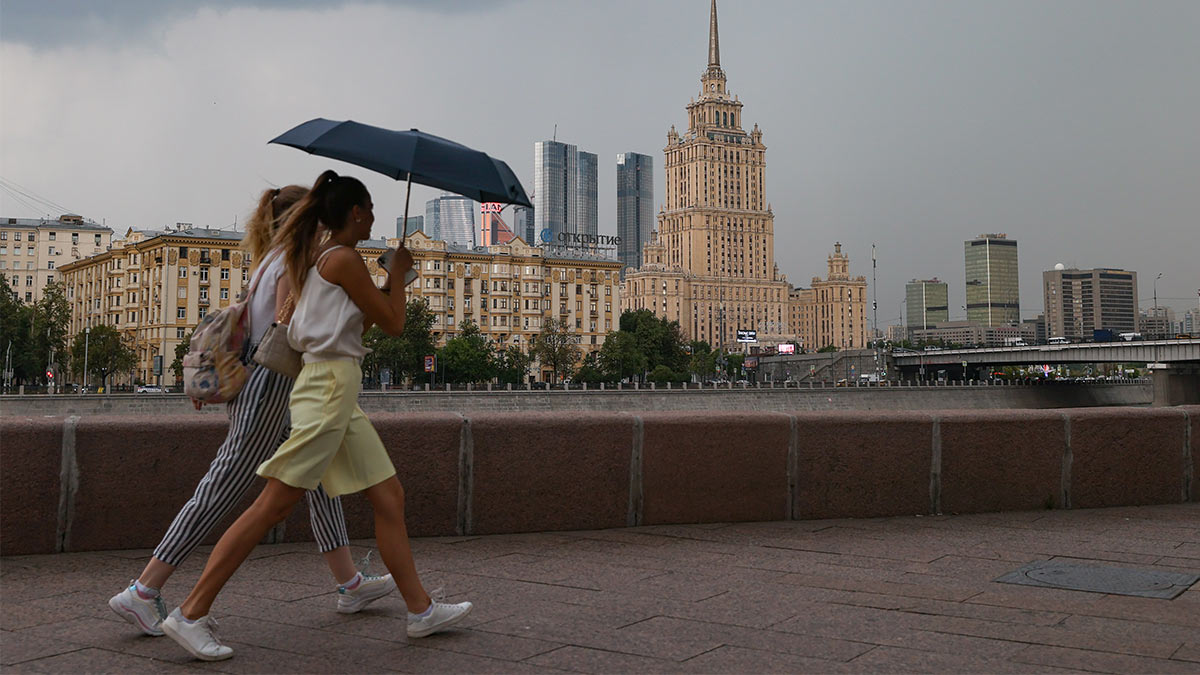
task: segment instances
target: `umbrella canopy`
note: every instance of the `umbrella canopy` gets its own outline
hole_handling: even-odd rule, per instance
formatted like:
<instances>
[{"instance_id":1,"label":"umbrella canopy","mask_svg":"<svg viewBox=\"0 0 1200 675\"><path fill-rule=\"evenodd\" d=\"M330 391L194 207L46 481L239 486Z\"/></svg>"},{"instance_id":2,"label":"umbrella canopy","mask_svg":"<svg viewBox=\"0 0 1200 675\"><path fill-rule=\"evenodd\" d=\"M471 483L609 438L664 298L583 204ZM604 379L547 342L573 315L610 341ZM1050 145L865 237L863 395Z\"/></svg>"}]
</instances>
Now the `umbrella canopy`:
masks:
<instances>
[{"instance_id":1,"label":"umbrella canopy","mask_svg":"<svg viewBox=\"0 0 1200 675\"><path fill-rule=\"evenodd\" d=\"M337 159L375 171L399 180L405 180L453 192L480 202L496 202L532 206L528 196L513 172L506 163L455 142L416 130L402 131L389 130L352 121L339 121L315 118L288 131L268 142L294 147L316 155Z\"/></svg>"}]
</instances>

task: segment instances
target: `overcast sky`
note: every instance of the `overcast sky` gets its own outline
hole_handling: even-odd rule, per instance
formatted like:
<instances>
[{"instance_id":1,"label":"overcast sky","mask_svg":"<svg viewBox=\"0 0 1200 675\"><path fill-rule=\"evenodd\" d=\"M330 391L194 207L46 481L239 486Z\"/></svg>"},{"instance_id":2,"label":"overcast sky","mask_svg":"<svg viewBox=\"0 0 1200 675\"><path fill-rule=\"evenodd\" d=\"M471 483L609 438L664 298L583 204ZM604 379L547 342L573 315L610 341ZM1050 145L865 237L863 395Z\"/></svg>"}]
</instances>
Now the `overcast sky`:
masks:
<instances>
[{"instance_id":1,"label":"overcast sky","mask_svg":"<svg viewBox=\"0 0 1200 675\"><path fill-rule=\"evenodd\" d=\"M896 1L719 0L721 56L731 91L743 100L746 127L759 122L768 148L766 190L775 212L775 260L792 283L807 287L837 240L851 257L851 272L871 277L870 244L878 245L879 326L899 322L905 281L936 276L949 282L952 317L964 316L963 241L984 232L1004 232L1019 242L1023 318L1042 310L1041 273L1055 264L1137 270L1142 308L1151 306L1152 280L1160 272L1159 301L1181 311L1197 307L1200 268L1200 1ZM708 0L423 0L364 2L0 0L0 178L52 203L123 230L183 222L221 227L244 221L257 193L269 185L310 182L326 167L363 177L376 200L376 235L391 234L404 205L403 185L354 167L265 142L310 117L347 118L393 128L414 127L463 142L507 161L532 192L533 143L552 136L600 156L600 232L615 235L615 155L629 150L653 156L658 204L663 199L662 151L670 125L686 128L685 105L697 92L707 56ZM57 210L0 189L0 216L58 216ZM420 214L434 191L414 188L412 214Z\"/></svg>"}]
</instances>

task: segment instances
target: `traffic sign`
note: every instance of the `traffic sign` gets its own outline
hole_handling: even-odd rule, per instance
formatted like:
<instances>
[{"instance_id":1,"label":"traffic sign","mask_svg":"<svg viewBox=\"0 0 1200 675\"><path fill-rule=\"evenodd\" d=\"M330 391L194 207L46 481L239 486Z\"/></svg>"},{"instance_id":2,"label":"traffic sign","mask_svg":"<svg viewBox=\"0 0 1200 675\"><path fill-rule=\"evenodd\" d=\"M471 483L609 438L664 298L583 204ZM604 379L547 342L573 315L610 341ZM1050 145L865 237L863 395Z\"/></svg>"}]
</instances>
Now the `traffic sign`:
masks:
<instances>
[{"instance_id":1,"label":"traffic sign","mask_svg":"<svg viewBox=\"0 0 1200 675\"><path fill-rule=\"evenodd\" d=\"M51 380L54 379L54 374L52 371L48 370L46 372L46 377Z\"/></svg>"}]
</instances>

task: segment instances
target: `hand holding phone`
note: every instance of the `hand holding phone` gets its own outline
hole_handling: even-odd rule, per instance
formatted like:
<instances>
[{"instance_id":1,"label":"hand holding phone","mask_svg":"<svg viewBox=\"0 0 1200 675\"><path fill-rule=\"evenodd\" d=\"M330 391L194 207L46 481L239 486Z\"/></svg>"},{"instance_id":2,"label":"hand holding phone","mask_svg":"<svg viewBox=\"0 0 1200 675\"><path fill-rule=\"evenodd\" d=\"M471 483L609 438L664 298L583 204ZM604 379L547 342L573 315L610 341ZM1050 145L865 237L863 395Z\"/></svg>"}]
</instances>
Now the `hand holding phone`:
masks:
<instances>
[{"instance_id":1,"label":"hand holding phone","mask_svg":"<svg viewBox=\"0 0 1200 675\"><path fill-rule=\"evenodd\" d=\"M377 263L391 274L393 272L392 265L407 265L408 267L404 275L404 279L403 283L405 287L417 279L418 273L413 264L413 260L410 252L404 248L399 249L389 248L377 259Z\"/></svg>"}]
</instances>

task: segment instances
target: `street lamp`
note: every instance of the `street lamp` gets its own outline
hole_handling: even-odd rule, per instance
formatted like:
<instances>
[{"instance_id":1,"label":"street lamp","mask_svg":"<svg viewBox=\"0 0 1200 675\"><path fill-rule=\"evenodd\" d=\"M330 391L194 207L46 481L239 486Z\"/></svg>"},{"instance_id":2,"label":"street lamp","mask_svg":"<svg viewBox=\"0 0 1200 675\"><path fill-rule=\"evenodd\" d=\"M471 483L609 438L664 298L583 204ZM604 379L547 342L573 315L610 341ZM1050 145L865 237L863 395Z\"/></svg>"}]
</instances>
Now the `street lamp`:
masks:
<instances>
[{"instance_id":1,"label":"street lamp","mask_svg":"<svg viewBox=\"0 0 1200 675\"><path fill-rule=\"evenodd\" d=\"M1158 273L1153 282L1153 293L1154 303L1153 314L1156 330L1160 324L1159 323L1159 315L1157 301L1157 281L1163 277L1163 273ZM1155 337L1162 337L1160 334Z\"/></svg>"},{"instance_id":2,"label":"street lamp","mask_svg":"<svg viewBox=\"0 0 1200 675\"><path fill-rule=\"evenodd\" d=\"M81 394L86 392L87 387L88 365L88 352L90 336L90 325L85 328L85 359L83 377L83 389L81 390Z\"/></svg>"}]
</instances>

